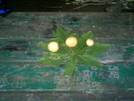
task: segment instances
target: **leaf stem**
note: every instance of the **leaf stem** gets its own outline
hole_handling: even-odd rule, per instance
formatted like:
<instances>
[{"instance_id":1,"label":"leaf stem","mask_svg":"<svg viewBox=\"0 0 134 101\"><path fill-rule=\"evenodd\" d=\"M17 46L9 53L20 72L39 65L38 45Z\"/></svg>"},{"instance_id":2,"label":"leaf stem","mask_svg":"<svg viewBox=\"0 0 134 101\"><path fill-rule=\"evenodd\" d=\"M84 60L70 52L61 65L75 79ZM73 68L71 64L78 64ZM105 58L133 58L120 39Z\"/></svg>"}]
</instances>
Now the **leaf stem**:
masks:
<instances>
[{"instance_id":1,"label":"leaf stem","mask_svg":"<svg viewBox=\"0 0 134 101\"><path fill-rule=\"evenodd\" d=\"M69 83L68 88L69 90L72 84L72 80L73 81L76 70L77 69L74 70Z\"/></svg>"},{"instance_id":2,"label":"leaf stem","mask_svg":"<svg viewBox=\"0 0 134 101\"><path fill-rule=\"evenodd\" d=\"M73 55L75 54L73 50L69 47L70 51L74 54Z\"/></svg>"}]
</instances>

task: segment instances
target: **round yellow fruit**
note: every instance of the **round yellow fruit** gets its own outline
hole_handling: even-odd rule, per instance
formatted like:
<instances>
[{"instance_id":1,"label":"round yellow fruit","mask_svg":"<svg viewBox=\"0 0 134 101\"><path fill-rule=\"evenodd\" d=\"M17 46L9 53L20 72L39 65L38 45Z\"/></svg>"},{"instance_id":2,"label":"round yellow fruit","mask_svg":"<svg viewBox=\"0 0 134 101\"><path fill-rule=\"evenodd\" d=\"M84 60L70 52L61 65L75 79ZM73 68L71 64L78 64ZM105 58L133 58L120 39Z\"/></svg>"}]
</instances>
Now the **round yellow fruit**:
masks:
<instances>
[{"instance_id":1,"label":"round yellow fruit","mask_svg":"<svg viewBox=\"0 0 134 101\"><path fill-rule=\"evenodd\" d=\"M68 47L75 47L76 46L78 42L77 43L77 38L75 37L68 37L65 42Z\"/></svg>"},{"instance_id":2,"label":"round yellow fruit","mask_svg":"<svg viewBox=\"0 0 134 101\"><path fill-rule=\"evenodd\" d=\"M93 46L94 45L94 41L91 39L87 39L86 42L87 46Z\"/></svg>"},{"instance_id":3,"label":"round yellow fruit","mask_svg":"<svg viewBox=\"0 0 134 101\"><path fill-rule=\"evenodd\" d=\"M59 50L59 46L57 42L50 42L48 45L48 50L52 52L55 52Z\"/></svg>"}]
</instances>

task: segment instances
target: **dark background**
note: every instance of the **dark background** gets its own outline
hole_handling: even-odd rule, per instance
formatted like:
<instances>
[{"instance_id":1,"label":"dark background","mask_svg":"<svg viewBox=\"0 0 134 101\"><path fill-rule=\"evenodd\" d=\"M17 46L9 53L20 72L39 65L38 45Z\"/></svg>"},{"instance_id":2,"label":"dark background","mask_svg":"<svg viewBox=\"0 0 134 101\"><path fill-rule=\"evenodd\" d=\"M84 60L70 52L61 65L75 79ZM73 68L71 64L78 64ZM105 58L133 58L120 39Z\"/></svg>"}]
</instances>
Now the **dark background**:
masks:
<instances>
[{"instance_id":1,"label":"dark background","mask_svg":"<svg viewBox=\"0 0 134 101\"><path fill-rule=\"evenodd\" d=\"M122 4L111 5L111 4L95 5L90 5L83 7L77 6L79 5L71 5L73 4L66 5L66 3L69 3L76 0L67 0L69 1L61 0L6 0L7 2L8 9L9 8L13 10L13 11L20 12L110 12L108 11L113 12L133 12L132 8L131 10L129 9L130 10L126 9L128 10L122 8ZM80 9L75 9L76 7L81 7L79 8ZM108 10L105 9L108 7Z\"/></svg>"}]
</instances>

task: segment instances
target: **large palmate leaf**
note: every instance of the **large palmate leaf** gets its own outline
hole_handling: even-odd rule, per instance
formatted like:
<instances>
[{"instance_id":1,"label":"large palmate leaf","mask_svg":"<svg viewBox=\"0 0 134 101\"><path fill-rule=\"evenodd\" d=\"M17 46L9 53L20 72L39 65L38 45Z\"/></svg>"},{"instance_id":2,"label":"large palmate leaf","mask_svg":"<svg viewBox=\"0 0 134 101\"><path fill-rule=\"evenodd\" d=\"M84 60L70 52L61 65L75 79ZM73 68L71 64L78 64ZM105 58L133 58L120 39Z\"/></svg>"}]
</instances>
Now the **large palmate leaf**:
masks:
<instances>
[{"instance_id":1,"label":"large palmate leaf","mask_svg":"<svg viewBox=\"0 0 134 101\"><path fill-rule=\"evenodd\" d=\"M49 52L48 53L43 56L45 57L43 57L39 60L38 61L43 64L48 65L55 65L53 66L58 67L61 65L59 64L65 63L65 75L72 75L71 79L70 80L70 84L69 82L68 88L70 88L71 84L71 83L73 80L74 75L77 68L77 64L80 63L90 66L101 67L105 66L94 58L97 57L101 55L101 54L107 50L110 45L108 44L100 44L95 42L94 43L95 39L94 35L92 31L88 31L88 32L81 35L81 37L78 33L70 34L70 32L63 30L61 27L57 26L56 32L53 33L56 38L53 38L48 40L47 39L48 43L39 42L41 43L39 43L45 51L47 51ZM75 37L77 39L77 43L75 47L73 47L66 45L66 39L70 38L68 37ZM48 48L48 44L51 42L55 42L58 46L58 50L54 52L50 52L51 51L50 49L54 47L49 47L49 51ZM91 40L93 44L91 45L90 46L87 42L87 40ZM73 40L70 40L70 44L71 42Z\"/></svg>"},{"instance_id":2,"label":"large palmate leaf","mask_svg":"<svg viewBox=\"0 0 134 101\"><path fill-rule=\"evenodd\" d=\"M57 26L56 32L53 33L56 38L49 39L48 42L53 42L51 41L57 42L59 46L59 50L55 52L49 52L49 53L44 55L44 57L39 60L42 64L49 65L55 65L53 66L58 67L64 60L65 66L65 73L66 75L70 75L76 70L78 62L77 64L76 61L83 64L90 66L103 67L104 65L97 61L95 58L96 57L100 56L101 54L107 50L110 45L108 44L101 44L94 42L93 46L89 46L86 44L86 40L89 39L95 41L95 39L94 35L92 31L88 31L88 32L81 35L81 37L78 33L70 34L70 32L63 30L61 27ZM76 37L77 41L77 45L74 47L69 47L65 44L66 40L69 37ZM49 51L48 48L48 43L39 42L41 43L39 43L43 48L44 50Z\"/></svg>"},{"instance_id":3,"label":"large palmate leaf","mask_svg":"<svg viewBox=\"0 0 134 101\"><path fill-rule=\"evenodd\" d=\"M95 58L89 55L78 55L77 57L79 62L86 65L90 66L103 67L104 65L96 60L95 59Z\"/></svg>"}]
</instances>

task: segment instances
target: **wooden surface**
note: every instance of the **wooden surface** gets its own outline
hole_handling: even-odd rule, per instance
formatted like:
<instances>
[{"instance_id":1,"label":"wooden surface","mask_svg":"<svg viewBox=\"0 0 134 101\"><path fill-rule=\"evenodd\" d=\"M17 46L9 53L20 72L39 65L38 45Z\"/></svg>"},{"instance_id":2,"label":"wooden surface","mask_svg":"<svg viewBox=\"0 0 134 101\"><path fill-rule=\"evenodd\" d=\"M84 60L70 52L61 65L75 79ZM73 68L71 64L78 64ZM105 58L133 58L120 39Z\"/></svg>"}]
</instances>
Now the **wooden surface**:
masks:
<instances>
[{"instance_id":1,"label":"wooden surface","mask_svg":"<svg viewBox=\"0 0 134 101\"><path fill-rule=\"evenodd\" d=\"M79 92L89 94L107 94L111 93L117 94L121 93L126 94L124 93L130 94L131 98L134 96L129 93L134 93L134 75L133 77L134 69L134 15L130 13L120 13L116 14L110 13L43 13L39 13L33 12L35 13L25 12L22 13L18 12L14 12L9 15L5 18L0 18L0 92L7 91L15 91L13 92L22 91L30 92L36 91L55 92L59 91L72 92ZM70 77L63 75L64 73L63 69L64 65L60 66L60 68L55 68L52 66L45 66L38 63L37 59L41 58L45 52L40 46L38 42L43 41L45 42L49 38L53 37L52 33L56 28L56 24L67 30L73 33L76 32L82 34L86 32L92 30L96 37L96 42L107 43L111 44L110 48L101 56L96 59L107 65L103 68L95 67L88 67L84 65L79 65L77 73L73 82L72 88L68 91L67 87Z\"/></svg>"}]
</instances>

